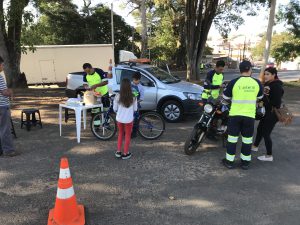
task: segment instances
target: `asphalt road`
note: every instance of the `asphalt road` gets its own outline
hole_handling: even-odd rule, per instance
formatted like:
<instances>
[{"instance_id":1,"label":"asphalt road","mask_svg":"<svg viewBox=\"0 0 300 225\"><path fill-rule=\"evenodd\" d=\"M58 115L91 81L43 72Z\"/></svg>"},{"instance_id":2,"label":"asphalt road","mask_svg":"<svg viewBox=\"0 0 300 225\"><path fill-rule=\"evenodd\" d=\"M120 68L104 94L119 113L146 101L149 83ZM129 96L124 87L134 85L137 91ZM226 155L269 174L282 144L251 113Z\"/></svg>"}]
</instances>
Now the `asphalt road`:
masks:
<instances>
[{"instance_id":1,"label":"asphalt road","mask_svg":"<svg viewBox=\"0 0 300 225\"><path fill-rule=\"evenodd\" d=\"M299 80L300 78L300 71L298 70L296 71L280 71L278 74L281 80ZM231 80L241 75L239 73L238 71L225 71L224 75L224 79L227 80ZM260 77L259 76L259 72L255 71L254 72L252 76L256 78Z\"/></svg>"},{"instance_id":2,"label":"asphalt road","mask_svg":"<svg viewBox=\"0 0 300 225\"><path fill-rule=\"evenodd\" d=\"M295 70L291 71L280 71L278 74L278 75L281 80L288 81L292 81L299 80L300 78L300 70ZM224 80L231 80L239 76L240 76L240 74L238 70L225 70L224 73ZM186 73L185 71L172 71L172 74L175 75L179 76L180 78L185 79ZM258 71L254 71L252 76L256 78L260 77L259 76L259 72ZM204 78L205 78L205 73L201 76Z\"/></svg>"},{"instance_id":3,"label":"asphalt road","mask_svg":"<svg viewBox=\"0 0 300 225\"><path fill-rule=\"evenodd\" d=\"M47 225L48 212L54 205L56 193L60 157L68 156L77 200L87 208L88 224L93 225L283 225L300 224L300 153L299 149L300 117L300 90L290 88L286 90L286 101L296 116L293 125L285 127L279 124L274 131L274 163L264 163L256 160L256 156L265 153L263 144L259 153L254 153L251 169L245 172L239 168L232 170L225 169L219 162L226 154L220 142L205 141L197 153L189 157L182 152L184 143L198 117L187 117L179 124L167 124L165 134L158 141L146 141L139 137L133 140L131 146L133 157L128 161L115 160L116 138L107 142L97 141L88 129L82 132L82 143L76 144L75 125L72 121L63 126L63 136L59 137L57 104L62 100L63 91L49 90L40 93L36 90L29 90L25 93L16 93L17 103L13 113L18 138L15 140L16 148L22 154L14 158L0 158L0 225ZM33 106L39 108L42 114L43 130L37 127L28 132L19 128L20 109Z\"/></svg>"}]
</instances>

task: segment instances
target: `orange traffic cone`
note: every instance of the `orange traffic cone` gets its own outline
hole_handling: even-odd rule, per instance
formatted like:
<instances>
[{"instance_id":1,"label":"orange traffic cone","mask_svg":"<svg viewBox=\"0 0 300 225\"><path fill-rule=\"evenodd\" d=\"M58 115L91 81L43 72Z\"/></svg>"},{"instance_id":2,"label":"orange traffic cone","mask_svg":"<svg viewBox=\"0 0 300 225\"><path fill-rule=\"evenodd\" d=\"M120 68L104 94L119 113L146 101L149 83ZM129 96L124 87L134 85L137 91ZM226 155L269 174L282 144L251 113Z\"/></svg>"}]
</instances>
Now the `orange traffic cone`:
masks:
<instances>
[{"instance_id":1,"label":"orange traffic cone","mask_svg":"<svg viewBox=\"0 0 300 225\"><path fill-rule=\"evenodd\" d=\"M61 158L60 171L58 185L56 200L54 209L50 209L48 220L48 225L85 225L84 206L82 205L77 205L76 197L74 192L71 175L70 173L69 166L67 158Z\"/></svg>"},{"instance_id":2,"label":"orange traffic cone","mask_svg":"<svg viewBox=\"0 0 300 225\"><path fill-rule=\"evenodd\" d=\"M108 74L108 78L111 79L112 77L112 59L109 60Z\"/></svg>"}]
</instances>

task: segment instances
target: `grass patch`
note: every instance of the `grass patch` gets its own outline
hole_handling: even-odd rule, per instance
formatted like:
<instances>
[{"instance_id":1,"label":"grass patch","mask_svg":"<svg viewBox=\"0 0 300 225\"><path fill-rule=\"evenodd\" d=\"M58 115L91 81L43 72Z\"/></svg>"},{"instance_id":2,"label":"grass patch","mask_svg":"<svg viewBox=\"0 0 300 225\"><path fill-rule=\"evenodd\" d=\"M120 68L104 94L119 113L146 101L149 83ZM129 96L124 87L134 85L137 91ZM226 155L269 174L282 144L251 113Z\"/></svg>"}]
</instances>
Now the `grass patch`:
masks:
<instances>
[{"instance_id":1,"label":"grass patch","mask_svg":"<svg viewBox=\"0 0 300 225\"><path fill-rule=\"evenodd\" d=\"M296 81L284 82L284 86L289 87L295 87L300 88L300 80Z\"/></svg>"}]
</instances>

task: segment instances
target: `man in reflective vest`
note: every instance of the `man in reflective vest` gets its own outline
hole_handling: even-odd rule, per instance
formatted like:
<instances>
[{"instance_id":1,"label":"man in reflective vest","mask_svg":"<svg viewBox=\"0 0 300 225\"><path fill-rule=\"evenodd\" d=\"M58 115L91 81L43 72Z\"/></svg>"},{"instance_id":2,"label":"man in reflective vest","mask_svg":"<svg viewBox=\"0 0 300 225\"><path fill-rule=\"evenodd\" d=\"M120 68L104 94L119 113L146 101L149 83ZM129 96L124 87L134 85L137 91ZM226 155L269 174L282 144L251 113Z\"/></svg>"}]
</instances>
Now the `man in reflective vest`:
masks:
<instances>
[{"instance_id":1,"label":"man in reflective vest","mask_svg":"<svg viewBox=\"0 0 300 225\"><path fill-rule=\"evenodd\" d=\"M85 63L84 65L83 63L83 68L86 74L84 75L83 80L83 81L88 83L88 85L85 84L84 86L86 89L93 90L98 93L101 97L101 101L105 110L107 110L108 107L109 109L110 104L108 88L107 83L108 85L108 81L106 73L102 70L97 68L93 68L91 64L89 63ZM94 108L96 109L92 109L92 114L96 114L96 113L100 112L100 108Z\"/></svg>"},{"instance_id":2,"label":"man in reflective vest","mask_svg":"<svg viewBox=\"0 0 300 225\"><path fill-rule=\"evenodd\" d=\"M207 75L206 79L204 83L204 89L201 97L202 97L203 102L206 102L207 100L210 96L214 98L215 99L217 99L219 96L220 89L222 85L224 76L223 75L224 68L225 66L225 62L221 60L217 61L215 69L207 73Z\"/></svg>"},{"instance_id":3,"label":"man in reflective vest","mask_svg":"<svg viewBox=\"0 0 300 225\"><path fill-rule=\"evenodd\" d=\"M248 61L242 61L239 66L241 76L235 79L231 80L226 88L223 93L223 97L224 101L228 103L231 101L231 106L229 114L228 131L228 137L226 158L223 159L222 162L224 166L230 169L234 167L234 162L236 150L236 147L240 133L242 137L241 161L241 165L242 169L248 169L250 164L251 158L251 151L252 139L254 131L254 127L256 108L257 99L263 99L263 89L262 85L260 81L251 77L252 71L252 64Z\"/></svg>"}]
</instances>

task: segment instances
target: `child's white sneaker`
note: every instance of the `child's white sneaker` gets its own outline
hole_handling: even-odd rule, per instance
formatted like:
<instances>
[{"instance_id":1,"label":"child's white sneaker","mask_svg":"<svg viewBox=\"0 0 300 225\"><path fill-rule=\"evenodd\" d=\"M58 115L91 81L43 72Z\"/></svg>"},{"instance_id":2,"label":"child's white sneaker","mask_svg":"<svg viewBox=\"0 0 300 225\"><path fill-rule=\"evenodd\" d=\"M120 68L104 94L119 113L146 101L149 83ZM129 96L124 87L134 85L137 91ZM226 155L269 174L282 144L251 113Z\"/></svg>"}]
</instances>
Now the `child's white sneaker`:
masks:
<instances>
[{"instance_id":1,"label":"child's white sneaker","mask_svg":"<svg viewBox=\"0 0 300 225\"><path fill-rule=\"evenodd\" d=\"M256 147L252 146L251 149L252 151L257 152L258 151L258 147Z\"/></svg>"},{"instance_id":2,"label":"child's white sneaker","mask_svg":"<svg viewBox=\"0 0 300 225\"><path fill-rule=\"evenodd\" d=\"M267 161L272 162L273 160L273 156L269 156L263 155L264 156L260 156L259 155L258 160L263 161Z\"/></svg>"}]
</instances>

